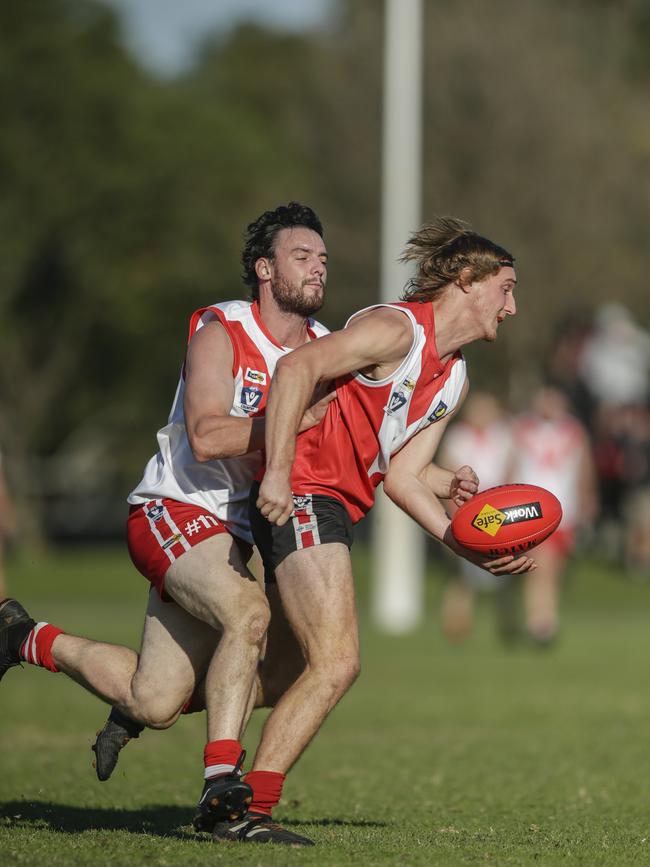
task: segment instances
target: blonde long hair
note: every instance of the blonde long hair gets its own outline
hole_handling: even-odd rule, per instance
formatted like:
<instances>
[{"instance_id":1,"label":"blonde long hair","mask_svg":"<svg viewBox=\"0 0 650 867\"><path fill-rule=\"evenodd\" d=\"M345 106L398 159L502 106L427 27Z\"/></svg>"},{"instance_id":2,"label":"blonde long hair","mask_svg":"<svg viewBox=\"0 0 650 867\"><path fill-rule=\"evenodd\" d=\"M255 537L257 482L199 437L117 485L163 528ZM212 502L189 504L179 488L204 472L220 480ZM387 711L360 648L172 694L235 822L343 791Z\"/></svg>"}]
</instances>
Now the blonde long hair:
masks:
<instances>
[{"instance_id":1,"label":"blonde long hair","mask_svg":"<svg viewBox=\"0 0 650 867\"><path fill-rule=\"evenodd\" d=\"M428 302L445 286L456 281L464 268L471 269L471 279L479 281L497 273L501 267L514 264L514 257L504 248L474 232L468 224L459 219L451 217L437 217L426 223L410 237L399 261L416 264L416 272L406 285L401 300Z\"/></svg>"}]
</instances>

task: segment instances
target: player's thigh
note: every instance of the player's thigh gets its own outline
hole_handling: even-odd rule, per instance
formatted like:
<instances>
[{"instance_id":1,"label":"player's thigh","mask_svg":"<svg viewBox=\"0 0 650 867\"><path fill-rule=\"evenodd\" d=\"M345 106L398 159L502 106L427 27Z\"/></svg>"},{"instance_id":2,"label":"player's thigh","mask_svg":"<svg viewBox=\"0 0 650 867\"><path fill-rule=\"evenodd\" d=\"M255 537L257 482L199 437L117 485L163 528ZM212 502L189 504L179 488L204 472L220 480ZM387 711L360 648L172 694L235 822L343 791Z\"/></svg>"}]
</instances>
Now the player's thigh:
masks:
<instances>
[{"instance_id":1,"label":"player's thigh","mask_svg":"<svg viewBox=\"0 0 650 867\"><path fill-rule=\"evenodd\" d=\"M133 678L132 689L134 701L150 710L155 708L154 716L167 717L179 711L192 694L198 681L202 679L220 638L220 632L194 617L175 603L162 601L156 590L150 591L137 670Z\"/></svg>"},{"instance_id":2,"label":"player's thigh","mask_svg":"<svg viewBox=\"0 0 650 867\"><path fill-rule=\"evenodd\" d=\"M170 566L165 575L165 590L179 606L196 618L216 628L234 626L245 620L261 619L265 628L268 621L268 606L263 590L247 568L245 555L236 541L226 532L209 538L187 551Z\"/></svg>"},{"instance_id":3,"label":"player's thigh","mask_svg":"<svg viewBox=\"0 0 650 867\"><path fill-rule=\"evenodd\" d=\"M276 567L277 581L286 617L305 656L310 662L344 656L358 658L358 627L352 569L348 547L344 544L335 542L302 549L291 553Z\"/></svg>"}]
</instances>

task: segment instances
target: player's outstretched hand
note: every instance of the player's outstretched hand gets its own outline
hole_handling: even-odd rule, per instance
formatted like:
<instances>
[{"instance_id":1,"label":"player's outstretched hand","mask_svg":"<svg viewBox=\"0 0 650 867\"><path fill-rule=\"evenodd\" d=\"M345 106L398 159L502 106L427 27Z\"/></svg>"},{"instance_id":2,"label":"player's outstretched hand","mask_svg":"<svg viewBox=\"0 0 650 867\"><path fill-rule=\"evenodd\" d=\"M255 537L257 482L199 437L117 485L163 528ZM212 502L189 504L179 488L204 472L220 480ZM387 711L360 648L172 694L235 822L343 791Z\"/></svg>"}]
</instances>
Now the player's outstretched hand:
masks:
<instances>
[{"instance_id":1,"label":"player's outstretched hand","mask_svg":"<svg viewBox=\"0 0 650 867\"><path fill-rule=\"evenodd\" d=\"M533 571L537 568L537 562L530 557L523 555L516 558L512 555L500 558L496 560L489 560L481 555L477 555L483 560L477 564L494 575L503 575L520 574Z\"/></svg>"},{"instance_id":2,"label":"player's outstretched hand","mask_svg":"<svg viewBox=\"0 0 650 867\"><path fill-rule=\"evenodd\" d=\"M275 476L267 471L262 481L256 504L263 516L271 523L283 526L287 521L293 509L293 497L289 481L284 477Z\"/></svg>"},{"instance_id":3,"label":"player's outstretched hand","mask_svg":"<svg viewBox=\"0 0 650 867\"><path fill-rule=\"evenodd\" d=\"M474 495L478 491L479 483L479 478L473 469L469 466L465 465L456 470L450 484L450 498L456 506L460 507Z\"/></svg>"},{"instance_id":4,"label":"player's outstretched hand","mask_svg":"<svg viewBox=\"0 0 650 867\"><path fill-rule=\"evenodd\" d=\"M517 557L510 555L492 559L485 555L463 547L454 538L449 527L444 536L443 541L457 554L494 575L501 575L520 574L533 571L538 567L535 560L525 555Z\"/></svg>"}]
</instances>

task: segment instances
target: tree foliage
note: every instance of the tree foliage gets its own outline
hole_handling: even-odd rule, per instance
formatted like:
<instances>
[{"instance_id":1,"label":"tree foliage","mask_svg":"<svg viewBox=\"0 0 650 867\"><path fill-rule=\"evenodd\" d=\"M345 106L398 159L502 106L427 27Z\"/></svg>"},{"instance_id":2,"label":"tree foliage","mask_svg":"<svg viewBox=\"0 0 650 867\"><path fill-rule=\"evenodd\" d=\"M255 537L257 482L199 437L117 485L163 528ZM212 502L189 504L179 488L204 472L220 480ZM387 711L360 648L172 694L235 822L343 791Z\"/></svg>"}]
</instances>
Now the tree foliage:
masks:
<instances>
[{"instance_id":1,"label":"tree foliage","mask_svg":"<svg viewBox=\"0 0 650 867\"><path fill-rule=\"evenodd\" d=\"M323 317L332 328L378 296L383 5L372 0L341 0L324 32L290 36L246 24L227 37L207 37L193 70L183 78L162 82L146 72L122 49L117 21L100 3L89 0L23 0L0 5L0 323L0 438L16 495L24 501L23 528L35 534L39 526L77 531L120 523L124 509L115 505L136 482L168 409L183 354L187 319L195 306L242 295L239 260L242 230L261 210L290 199L305 200L322 215L331 256L330 291ZM559 317L570 308L590 309L613 296L629 305L645 325L650 325L646 291L650 134L647 111L649 3L581 2L566 5L557 0L439 0L425 4L425 150L423 212L460 215L515 253L520 278L518 322L503 330L502 351L471 349L476 377L508 385L540 366Z\"/></svg>"}]
</instances>

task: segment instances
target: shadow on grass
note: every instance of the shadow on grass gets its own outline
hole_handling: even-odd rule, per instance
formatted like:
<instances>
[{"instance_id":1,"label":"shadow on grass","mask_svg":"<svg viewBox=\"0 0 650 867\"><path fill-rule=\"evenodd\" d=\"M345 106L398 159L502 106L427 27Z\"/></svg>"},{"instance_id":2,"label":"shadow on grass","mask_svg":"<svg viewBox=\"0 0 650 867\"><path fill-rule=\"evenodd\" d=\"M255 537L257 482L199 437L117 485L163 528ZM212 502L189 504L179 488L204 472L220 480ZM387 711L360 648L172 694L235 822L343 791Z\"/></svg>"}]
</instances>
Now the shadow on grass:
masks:
<instances>
[{"instance_id":1,"label":"shadow on grass","mask_svg":"<svg viewBox=\"0 0 650 867\"><path fill-rule=\"evenodd\" d=\"M208 840L208 835L198 835L191 828L192 808L164 805L152 805L133 810L109 808L84 808L43 801L11 801L0 804L0 825L11 827L37 829L73 834L91 830L117 830L183 840ZM365 820L352 820L335 818L302 821L281 819L282 824L287 826L306 825L322 827L385 827L385 823Z\"/></svg>"},{"instance_id":2,"label":"shadow on grass","mask_svg":"<svg viewBox=\"0 0 650 867\"><path fill-rule=\"evenodd\" d=\"M306 825L320 827L354 827L379 828L386 827L387 823L383 822L367 820L354 820L335 818L315 819L295 820L279 817L278 820L283 826L304 826Z\"/></svg>"},{"instance_id":3,"label":"shadow on grass","mask_svg":"<svg viewBox=\"0 0 650 867\"><path fill-rule=\"evenodd\" d=\"M43 801L11 801L0 804L0 825L57 831L72 834L92 830L120 830L137 833L188 840L199 839L190 826L192 811L187 808L165 805L151 805L135 810L108 808L84 808ZM182 826L188 826L185 831Z\"/></svg>"}]
</instances>

